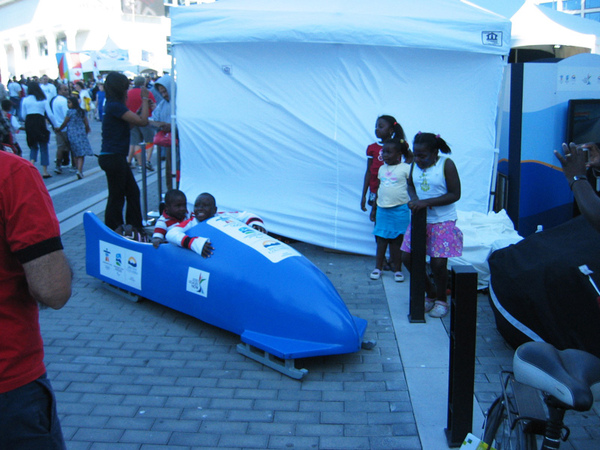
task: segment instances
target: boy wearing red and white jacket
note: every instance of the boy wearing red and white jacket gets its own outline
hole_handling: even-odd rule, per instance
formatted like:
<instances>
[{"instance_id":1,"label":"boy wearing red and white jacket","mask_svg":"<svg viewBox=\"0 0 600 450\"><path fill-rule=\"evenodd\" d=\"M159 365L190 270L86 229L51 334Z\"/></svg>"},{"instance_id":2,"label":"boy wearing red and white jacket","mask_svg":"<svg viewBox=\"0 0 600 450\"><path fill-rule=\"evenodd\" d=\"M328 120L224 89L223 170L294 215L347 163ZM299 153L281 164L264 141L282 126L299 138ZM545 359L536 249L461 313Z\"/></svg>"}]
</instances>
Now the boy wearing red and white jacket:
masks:
<instances>
[{"instance_id":1,"label":"boy wearing red and white jacket","mask_svg":"<svg viewBox=\"0 0 600 450\"><path fill-rule=\"evenodd\" d=\"M214 248L208 238L196 237L190 237L185 232L197 224L214 216L217 210L216 206L216 202L213 196L207 193L203 193L197 197L194 206L194 216L169 229L166 235L166 239L171 243L194 251L204 257L209 257L213 254Z\"/></svg>"},{"instance_id":2,"label":"boy wearing red and white jacket","mask_svg":"<svg viewBox=\"0 0 600 450\"><path fill-rule=\"evenodd\" d=\"M165 195L165 208L162 214L157 220L152 238L152 243L155 248L159 247L161 243L166 242L166 235L169 230L190 217L189 216L187 208L187 199L184 193L177 189L171 189Z\"/></svg>"},{"instance_id":3,"label":"boy wearing red and white jacket","mask_svg":"<svg viewBox=\"0 0 600 450\"><path fill-rule=\"evenodd\" d=\"M193 250L204 257L208 257L212 254L214 249L208 239L200 237L191 237L184 233L197 224L213 217L217 214L222 214L242 222L251 227L261 232L266 233L266 229L263 220L259 217L251 213L245 211L225 212L217 212L216 201L214 197L208 193L204 193L197 196L194 206L194 211L192 217L169 229L166 236L168 242L189 249Z\"/></svg>"}]
</instances>

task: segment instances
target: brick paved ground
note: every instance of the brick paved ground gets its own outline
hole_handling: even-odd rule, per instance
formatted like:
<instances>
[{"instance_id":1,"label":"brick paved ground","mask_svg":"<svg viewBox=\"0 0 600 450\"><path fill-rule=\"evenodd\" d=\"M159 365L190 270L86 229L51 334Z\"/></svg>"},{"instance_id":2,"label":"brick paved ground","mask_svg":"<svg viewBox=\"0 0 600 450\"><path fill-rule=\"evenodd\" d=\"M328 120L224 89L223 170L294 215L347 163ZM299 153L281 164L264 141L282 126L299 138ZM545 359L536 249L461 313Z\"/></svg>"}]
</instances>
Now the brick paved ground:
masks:
<instances>
[{"instance_id":1,"label":"brick paved ground","mask_svg":"<svg viewBox=\"0 0 600 450\"><path fill-rule=\"evenodd\" d=\"M295 245L329 276L353 313L369 320L367 336L378 340L375 350L363 350L355 354L299 360L296 366L308 369L309 373L303 381L293 380L236 353L239 337L149 301L133 303L105 289L99 281L85 274L83 228L79 227L62 236L75 273L73 298L61 311L42 311L41 320L46 347L47 368L57 394L64 433L72 449L152 448L157 445L177 448L421 448L382 284L365 280L373 258L325 252L318 248L304 244Z\"/></svg>"},{"instance_id":2,"label":"brick paved ground","mask_svg":"<svg viewBox=\"0 0 600 450\"><path fill-rule=\"evenodd\" d=\"M374 258L329 252L315 246L299 243L293 245L328 275L353 314L369 320L366 338L378 340L375 349L354 354L299 360L296 366L308 369L309 373L303 381L292 380L236 353L237 336L148 301L134 303L105 289L101 282L85 274L85 242L81 224L62 237L75 274L73 297L61 311L42 310L40 317L45 344L48 373L56 390L59 412L69 449L94 449L287 448L320 449L369 448L420 449L420 442L383 284L367 280ZM484 410L500 392L498 374L501 368L511 368L512 352L496 330L486 295L479 295L475 395ZM600 405L597 401L593 411L583 414L568 414L567 421L571 428L571 442L562 448L600 449ZM94 157L85 162L91 179L82 181L79 190L89 197L106 188L104 177L92 178L97 163ZM60 195L53 197L58 211L69 207L71 200ZM156 209L157 188L154 182L149 191L150 209ZM98 124L92 124L94 132L90 139L95 150L99 143ZM50 187L70 176L65 174L45 181ZM449 318L442 320L449 329Z\"/></svg>"}]
</instances>

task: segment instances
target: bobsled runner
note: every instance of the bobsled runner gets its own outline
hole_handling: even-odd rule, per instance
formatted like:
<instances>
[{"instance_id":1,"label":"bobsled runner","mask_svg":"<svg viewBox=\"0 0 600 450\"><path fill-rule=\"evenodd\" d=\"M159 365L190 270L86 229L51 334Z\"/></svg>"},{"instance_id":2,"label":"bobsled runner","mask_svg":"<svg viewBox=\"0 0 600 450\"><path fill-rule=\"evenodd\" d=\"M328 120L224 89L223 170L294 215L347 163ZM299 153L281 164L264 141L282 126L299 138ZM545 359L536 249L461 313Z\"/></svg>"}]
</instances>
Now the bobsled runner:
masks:
<instances>
[{"instance_id":1,"label":"bobsled runner","mask_svg":"<svg viewBox=\"0 0 600 450\"><path fill-rule=\"evenodd\" d=\"M327 277L305 257L291 247L238 221L225 216L212 218L199 224L188 231L188 235L208 237L215 249L211 258L203 258L195 252L169 244L163 244L157 249L150 244L129 240L115 233L104 225L94 214L87 212L84 216L87 273L113 286L153 301L239 335L242 342L237 347L239 352L293 378L300 379L308 372L304 369L296 369L294 363L297 358L350 353L374 344L361 342L367 325L366 320L352 316L340 296Z\"/></svg>"}]
</instances>

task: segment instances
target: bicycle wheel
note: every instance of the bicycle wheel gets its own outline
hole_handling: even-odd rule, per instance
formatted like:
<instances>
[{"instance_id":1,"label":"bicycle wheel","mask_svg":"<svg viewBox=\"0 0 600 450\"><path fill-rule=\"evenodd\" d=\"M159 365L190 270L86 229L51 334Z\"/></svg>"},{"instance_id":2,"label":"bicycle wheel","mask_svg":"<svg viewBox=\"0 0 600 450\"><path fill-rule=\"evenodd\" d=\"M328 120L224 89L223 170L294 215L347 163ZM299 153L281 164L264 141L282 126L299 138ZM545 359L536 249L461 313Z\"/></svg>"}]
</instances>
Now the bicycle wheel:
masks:
<instances>
[{"instance_id":1,"label":"bicycle wheel","mask_svg":"<svg viewBox=\"0 0 600 450\"><path fill-rule=\"evenodd\" d=\"M512 418L517 416L508 410L505 405L505 401L503 397L498 397L493 403L488 411L482 440L492 449L501 450L536 450L536 439L535 435L524 432L522 421L518 421L513 429L511 429Z\"/></svg>"}]
</instances>

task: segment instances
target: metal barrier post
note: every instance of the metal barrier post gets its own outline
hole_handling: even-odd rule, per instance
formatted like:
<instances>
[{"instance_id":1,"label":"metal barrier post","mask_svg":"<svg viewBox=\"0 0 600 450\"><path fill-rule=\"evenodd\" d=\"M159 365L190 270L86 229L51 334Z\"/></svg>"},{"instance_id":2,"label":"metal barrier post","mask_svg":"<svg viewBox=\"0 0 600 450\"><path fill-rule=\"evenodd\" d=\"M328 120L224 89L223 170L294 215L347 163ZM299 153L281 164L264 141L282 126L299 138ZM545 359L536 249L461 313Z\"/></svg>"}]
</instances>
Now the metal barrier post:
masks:
<instances>
[{"instance_id":1,"label":"metal barrier post","mask_svg":"<svg viewBox=\"0 0 600 450\"><path fill-rule=\"evenodd\" d=\"M468 433L472 430L474 383L476 336L477 299L477 273L471 265L452 266L451 275L452 294L450 301L450 340L448 410L446 434L447 442L449 447L459 447Z\"/></svg>"},{"instance_id":2,"label":"metal barrier post","mask_svg":"<svg viewBox=\"0 0 600 450\"><path fill-rule=\"evenodd\" d=\"M426 268L426 225L427 215L426 208L412 213L411 220L411 246L410 289L410 299L408 319L410 323L425 323L424 312L425 284Z\"/></svg>"},{"instance_id":3,"label":"metal barrier post","mask_svg":"<svg viewBox=\"0 0 600 450\"><path fill-rule=\"evenodd\" d=\"M157 166L156 170L157 170L158 193L158 202L159 206L162 201L162 163L163 147L157 146Z\"/></svg>"},{"instance_id":4,"label":"metal barrier post","mask_svg":"<svg viewBox=\"0 0 600 450\"><path fill-rule=\"evenodd\" d=\"M148 208L147 185L147 166L146 168L147 156L145 146L145 142L140 146L142 147L141 156L142 181L142 215L145 227L148 217Z\"/></svg>"}]
</instances>

